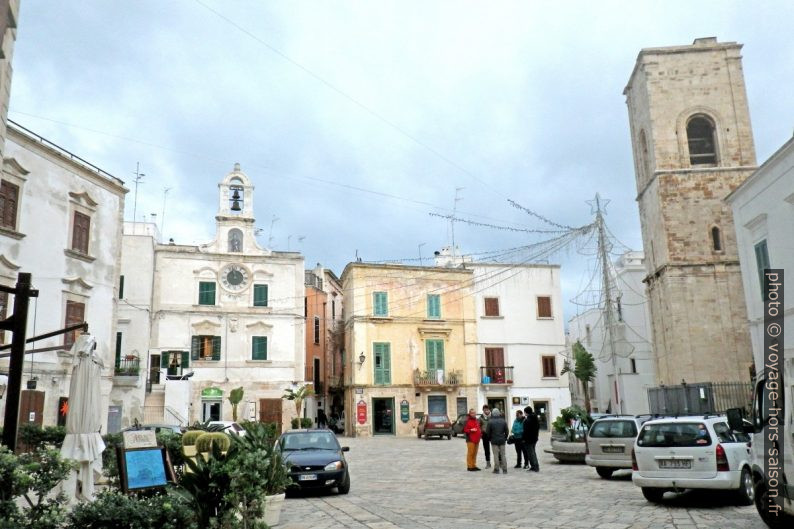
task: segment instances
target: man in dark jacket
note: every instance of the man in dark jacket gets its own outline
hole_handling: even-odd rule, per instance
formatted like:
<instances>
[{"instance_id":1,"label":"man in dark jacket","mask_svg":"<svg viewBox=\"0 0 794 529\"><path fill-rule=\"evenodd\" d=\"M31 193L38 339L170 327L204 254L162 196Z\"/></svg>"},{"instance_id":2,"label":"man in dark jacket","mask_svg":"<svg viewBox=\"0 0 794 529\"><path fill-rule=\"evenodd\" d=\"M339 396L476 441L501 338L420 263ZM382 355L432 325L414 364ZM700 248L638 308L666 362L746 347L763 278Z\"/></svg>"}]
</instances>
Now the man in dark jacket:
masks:
<instances>
[{"instance_id":1,"label":"man in dark jacket","mask_svg":"<svg viewBox=\"0 0 794 529\"><path fill-rule=\"evenodd\" d=\"M483 451L485 456L486 462L485 468L491 468L490 438L487 432L487 423L490 418L491 412L489 405L485 404L482 408L482 413L479 419L482 433L482 438Z\"/></svg>"},{"instance_id":2,"label":"man in dark jacket","mask_svg":"<svg viewBox=\"0 0 794 529\"><path fill-rule=\"evenodd\" d=\"M535 449L539 434L539 422L537 417L534 413L532 407L528 406L524 408L525 418L523 424L523 432L522 436L526 451L526 455L529 461L530 467L528 471L539 472L539 465Z\"/></svg>"},{"instance_id":3,"label":"man in dark jacket","mask_svg":"<svg viewBox=\"0 0 794 529\"><path fill-rule=\"evenodd\" d=\"M505 450L505 446L508 435L508 427L506 422L499 409L495 408L491 413L491 417L487 423L487 432L493 449L494 459L494 473L499 473L500 468L505 475L507 472L507 466Z\"/></svg>"}]
</instances>

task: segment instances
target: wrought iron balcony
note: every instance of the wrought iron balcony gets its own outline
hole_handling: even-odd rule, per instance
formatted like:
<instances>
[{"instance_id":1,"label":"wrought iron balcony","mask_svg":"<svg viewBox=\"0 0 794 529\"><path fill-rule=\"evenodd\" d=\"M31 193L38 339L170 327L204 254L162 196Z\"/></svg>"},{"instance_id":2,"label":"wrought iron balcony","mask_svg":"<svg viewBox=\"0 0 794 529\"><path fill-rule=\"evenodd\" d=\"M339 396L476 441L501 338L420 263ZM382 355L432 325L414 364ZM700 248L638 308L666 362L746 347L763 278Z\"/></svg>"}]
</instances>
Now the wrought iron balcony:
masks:
<instances>
[{"instance_id":1,"label":"wrought iron balcony","mask_svg":"<svg viewBox=\"0 0 794 529\"><path fill-rule=\"evenodd\" d=\"M455 386L463 384L463 372L459 370L450 371L440 370L422 371L417 368L414 372L414 385L422 387L439 386Z\"/></svg>"},{"instance_id":2,"label":"wrought iron balcony","mask_svg":"<svg viewBox=\"0 0 794 529\"><path fill-rule=\"evenodd\" d=\"M127 357L119 359L116 364L114 372L114 376L138 376L140 372L140 358L132 356L134 357Z\"/></svg>"},{"instance_id":3,"label":"wrought iron balcony","mask_svg":"<svg viewBox=\"0 0 794 529\"><path fill-rule=\"evenodd\" d=\"M481 384L513 384L513 366L482 366L480 376Z\"/></svg>"},{"instance_id":4,"label":"wrought iron balcony","mask_svg":"<svg viewBox=\"0 0 794 529\"><path fill-rule=\"evenodd\" d=\"M344 376L340 374L341 375L334 375L328 377L328 382L329 390L336 388L344 388Z\"/></svg>"}]
</instances>

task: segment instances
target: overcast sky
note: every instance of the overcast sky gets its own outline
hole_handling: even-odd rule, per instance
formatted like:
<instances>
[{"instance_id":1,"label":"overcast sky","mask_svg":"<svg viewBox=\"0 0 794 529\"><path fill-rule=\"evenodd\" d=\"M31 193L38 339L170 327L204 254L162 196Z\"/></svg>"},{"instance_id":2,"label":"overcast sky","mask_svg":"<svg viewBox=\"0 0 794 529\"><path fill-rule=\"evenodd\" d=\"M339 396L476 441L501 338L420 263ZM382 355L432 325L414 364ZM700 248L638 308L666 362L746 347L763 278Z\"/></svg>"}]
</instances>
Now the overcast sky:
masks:
<instances>
[{"instance_id":1,"label":"overcast sky","mask_svg":"<svg viewBox=\"0 0 794 529\"><path fill-rule=\"evenodd\" d=\"M451 241L449 222L428 213L450 214L459 187L458 216L480 222L530 229L555 229L509 205L509 198L558 223L577 227L593 221L588 201L598 192L610 201L605 220L622 244L642 250L627 113L623 91L640 48L688 44L702 36L743 43L744 69L759 164L791 136L794 77L793 2L466 2L398 1L334 2L178 0L54 2L50 0L21 0L9 117L127 182L126 220L132 220L136 162L145 176L138 188L137 218L154 213L163 222L164 189L168 187L163 232L180 243L203 243L213 238L218 183L237 161L256 184L255 208L262 244L278 250L300 250L309 269L319 262L339 273L357 254L367 261L425 257ZM463 252L486 252L533 243L550 236L455 224L455 240ZM582 308L569 302L588 281L591 258L573 247L550 258L561 265L566 321Z\"/></svg>"}]
</instances>

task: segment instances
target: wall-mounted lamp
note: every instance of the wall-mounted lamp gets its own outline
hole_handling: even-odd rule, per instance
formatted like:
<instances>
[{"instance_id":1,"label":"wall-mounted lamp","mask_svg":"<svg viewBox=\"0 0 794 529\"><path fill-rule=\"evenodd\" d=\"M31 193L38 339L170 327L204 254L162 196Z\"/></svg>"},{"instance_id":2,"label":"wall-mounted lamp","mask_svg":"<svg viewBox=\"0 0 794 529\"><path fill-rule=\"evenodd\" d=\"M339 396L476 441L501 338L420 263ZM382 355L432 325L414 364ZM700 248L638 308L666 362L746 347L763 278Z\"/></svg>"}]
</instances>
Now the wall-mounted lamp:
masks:
<instances>
[{"instance_id":1,"label":"wall-mounted lamp","mask_svg":"<svg viewBox=\"0 0 794 529\"><path fill-rule=\"evenodd\" d=\"M364 353L362 352L359 356L359 364L362 366L366 358Z\"/></svg>"}]
</instances>

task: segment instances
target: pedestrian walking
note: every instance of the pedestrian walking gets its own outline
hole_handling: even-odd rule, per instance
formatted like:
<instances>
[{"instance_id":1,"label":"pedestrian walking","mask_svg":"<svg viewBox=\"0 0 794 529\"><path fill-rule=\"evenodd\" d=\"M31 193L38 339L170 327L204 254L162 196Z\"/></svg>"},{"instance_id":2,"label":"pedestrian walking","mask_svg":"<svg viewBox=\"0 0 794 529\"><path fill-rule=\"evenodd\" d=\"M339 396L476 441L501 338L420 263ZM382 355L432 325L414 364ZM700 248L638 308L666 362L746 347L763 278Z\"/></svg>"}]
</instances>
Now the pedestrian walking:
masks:
<instances>
[{"instance_id":1,"label":"pedestrian walking","mask_svg":"<svg viewBox=\"0 0 794 529\"><path fill-rule=\"evenodd\" d=\"M483 449L486 461L485 469L491 468L490 438L487 433L487 426L491 413L490 407L486 404L482 408L482 413L479 419L482 436Z\"/></svg>"},{"instance_id":2,"label":"pedestrian walking","mask_svg":"<svg viewBox=\"0 0 794 529\"><path fill-rule=\"evenodd\" d=\"M463 429L463 432L466 439L467 449L467 471L480 471L481 469L476 466L477 451L482 432L479 421L477 418L475 409L469 409L468 417Z\"/></svg>"},{"instance_id":3,"label":"pedestrian walking","mask_svg":"<svg viewBox=\"0 0 794 529\"><path fill-rule=\"evenodd\" d=\"M525 451L525 445L523 441L523 426L524 416L522 410L516 410L516 415L511 428L511 433L516 453L517 462L514 468L522 468L522 457ZM524 458L525 463L523 468L528 468L528 458Z\"/></svg>"},{"instance_id":4,"label":"pedestrian walking","mask_svg":"<svg viewBox=\"0 0 794 529\"><path fill-rule=\"evenodd\" d=\"M525 457L528 459L530 467L527 471L539 472L539 465L535 449L538 441L539 433L539 422L537 417L533 412L532 407L528 406L524 408L523 435L522 435L526 450Z\"/></svg>"},{"instance_id":5,"label":"pedestrian walking","mask_svg":"<svg viewBox=\"0 0 794 529\"><path fill-rule=\"evenodd\" d=\"M317 413L317 427L321 429L325 429L327 426L327 417L323 409L322 408L318 408Z\"/></svg>"},{"instance_id":6,"label":"pedestrian walking","mask_svg":"<svg viewBox=\"0 0 794 529\"><path fill-rule=\"evenodd\" d=\"M508 435L508 427L505 419L502 415L499 409L494 409L487 425L487 433L491 441L494 457L494 468L493 473L497 473L501 470L503 474L507 474L507 466L505 448Z\"/></svg>"}]
</instances>

